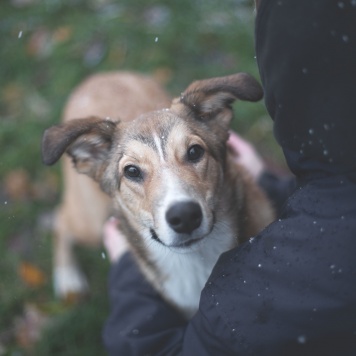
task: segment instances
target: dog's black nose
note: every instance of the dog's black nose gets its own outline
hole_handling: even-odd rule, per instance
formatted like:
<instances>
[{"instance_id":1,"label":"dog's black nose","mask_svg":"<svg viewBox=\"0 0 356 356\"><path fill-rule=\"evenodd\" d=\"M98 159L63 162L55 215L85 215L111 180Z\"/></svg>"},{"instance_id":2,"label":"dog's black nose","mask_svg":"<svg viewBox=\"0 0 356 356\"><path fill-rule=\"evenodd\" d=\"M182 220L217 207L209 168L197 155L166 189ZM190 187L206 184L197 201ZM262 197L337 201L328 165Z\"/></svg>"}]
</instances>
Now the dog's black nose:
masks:
<instances>
[{"instance_id":1,"label":"dog's black nose","mask_svg":"<svg viewBox=\"0 0 356 356\"><path fill-rule=\"evenodd\" d=\"M190 201L184 202L177 203L170 207L166 214L166 219L171 228L178 233L191 233L200 226L202 219L202 211L199 204L195 202Z\"/></svg>"}]
</instances>

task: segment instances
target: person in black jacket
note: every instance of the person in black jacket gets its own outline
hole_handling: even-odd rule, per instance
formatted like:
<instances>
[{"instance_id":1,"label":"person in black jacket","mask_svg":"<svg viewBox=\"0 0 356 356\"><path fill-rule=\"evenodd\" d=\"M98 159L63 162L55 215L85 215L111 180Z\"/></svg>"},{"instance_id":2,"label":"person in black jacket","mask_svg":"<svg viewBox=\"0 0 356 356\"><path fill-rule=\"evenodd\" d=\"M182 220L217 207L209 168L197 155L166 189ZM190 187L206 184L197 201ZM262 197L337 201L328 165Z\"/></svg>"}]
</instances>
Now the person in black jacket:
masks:
<instances>
[{"instance_id":1,"label":"person in black jacket","mask_svg":"<svg viewBox=\"0 0 356 356\"><path fill-rule=\"evenodd\" d=\"M110 294L112 310L103 333L104 341L110 355L345 355L356 355L356 83L356 0L260 0L256 21L256 54L265 94L266 107L274 122L274 133L285 154L286 160L297 181L297 188L286 202L277 220L249 242L223 254L218 261L201 295L199 310L188 323L163 301L144 279L129 254L125 254L112 268L110 279Z\"/></svg>"}]
</instances>

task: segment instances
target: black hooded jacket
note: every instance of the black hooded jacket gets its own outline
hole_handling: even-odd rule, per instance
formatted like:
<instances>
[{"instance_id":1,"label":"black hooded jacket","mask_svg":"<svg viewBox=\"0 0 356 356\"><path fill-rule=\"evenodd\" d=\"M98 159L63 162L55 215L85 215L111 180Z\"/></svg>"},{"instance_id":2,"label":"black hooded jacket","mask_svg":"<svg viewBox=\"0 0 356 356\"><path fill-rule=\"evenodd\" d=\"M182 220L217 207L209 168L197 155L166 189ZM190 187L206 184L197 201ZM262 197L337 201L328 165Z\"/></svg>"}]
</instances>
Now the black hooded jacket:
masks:
<instances>
[{"instance_id":1,"label":"black hooded jacket","mask_svg":"<svg viewBox=\"0 0 356 356\"><path fill-rule=\"evenodd\" d=\"M284 151L287 162L297 178L298 187L286 202L278 219L251 241L222 255L216 265L201 295L199 311L188 324L165 304L144 280L129 255L124 256L112 269L110 284L112 312L104 330L104 342L111 355L314 355L356 355L356 137L356 16L356 0L262 0L256 20L256 52L265 94L266 106L274 122L275 136Z\"/></svg>"}]
</instances>

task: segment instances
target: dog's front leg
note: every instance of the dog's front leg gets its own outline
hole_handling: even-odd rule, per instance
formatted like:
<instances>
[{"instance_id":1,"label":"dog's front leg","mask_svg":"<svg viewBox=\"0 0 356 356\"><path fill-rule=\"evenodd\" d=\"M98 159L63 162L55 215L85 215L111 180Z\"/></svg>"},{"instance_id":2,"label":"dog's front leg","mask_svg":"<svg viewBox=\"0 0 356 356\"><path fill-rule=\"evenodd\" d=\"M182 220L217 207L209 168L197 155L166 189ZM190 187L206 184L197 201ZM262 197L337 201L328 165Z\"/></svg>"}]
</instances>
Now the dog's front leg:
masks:
<instances>
[{"instance_id":1,"label":"dog's front leg","mask_svg":"<svg viewBox=\"0 0 356 356\"><path fill-rule=\"evenodd\" d=\"M77 265L73 251L73 239L69 232L66 228L67 224L65 223L64 218L59 209L56 215L55 231L54 235L53 248L54 257L53 276L54 291L56 296L62 299L66 299L70 300L75 299L85 294L88 290L88 283L86 278Z\"/></svg>"}]
</instances>

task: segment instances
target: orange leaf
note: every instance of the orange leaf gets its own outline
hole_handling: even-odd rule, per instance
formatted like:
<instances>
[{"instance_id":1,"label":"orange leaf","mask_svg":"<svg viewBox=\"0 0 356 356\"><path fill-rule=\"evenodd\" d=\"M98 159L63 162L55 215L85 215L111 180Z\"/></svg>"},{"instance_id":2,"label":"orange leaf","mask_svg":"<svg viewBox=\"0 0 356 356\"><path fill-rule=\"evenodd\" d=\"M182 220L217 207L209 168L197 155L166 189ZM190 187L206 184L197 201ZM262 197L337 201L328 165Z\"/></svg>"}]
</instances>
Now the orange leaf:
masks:
<instances>
[{"instance_id":1,"label":"orange leaf","mask_svg":"<svg viewBox=\"0 0 356 356\"><path fill-rule=\"evenodd\" d=\"M12 199L16 200L20 200L25 199L30 196L30 178L28 172L22 168L17 169L13 170L6 174L4 180L4 186L6 194Z\"/></svg>"},{"instance_id":2,"label":"orange leaf","mask_svg":"<svg viewBox=\"0 0 356 356\"><path fill-rule=\"evenodd\" d=\"M56 42L64 42L70 39L72 35L72 31L71 27L67 26L64 26L57 28L53 34L53 38L55 41Z\"/></svg>"},{"instance_id":3,"label":"orange leaf","mask_svg":"<svg viewBox=\"0 0 356 356\"><path fill-rule=\"evenodd\" d=\"M38 287L44 284L46 280L46 277L44 273L37 267L31 264L26 262L22 262L19 267L19 274L24 283L31 287Z\"/></svg>"}]
</instances>

